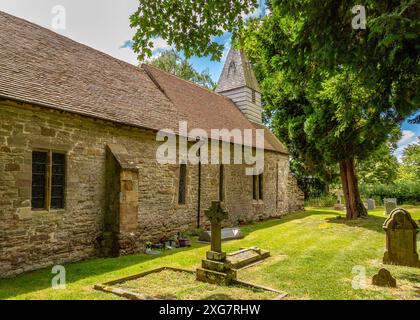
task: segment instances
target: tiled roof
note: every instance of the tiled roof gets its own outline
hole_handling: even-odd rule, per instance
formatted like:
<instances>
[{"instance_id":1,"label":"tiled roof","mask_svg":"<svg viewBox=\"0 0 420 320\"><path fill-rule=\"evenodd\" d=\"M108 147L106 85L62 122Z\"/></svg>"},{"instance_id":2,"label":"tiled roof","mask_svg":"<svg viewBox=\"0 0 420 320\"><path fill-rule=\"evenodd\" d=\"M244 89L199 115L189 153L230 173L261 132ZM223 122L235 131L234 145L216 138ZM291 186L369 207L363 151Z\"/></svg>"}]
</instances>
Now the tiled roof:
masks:
<instances>
[{"instance_id":1,"label":"tiled roof","mask_svg":"<svg viewBox=\"0 0 420 320\"><path fill-rule=\"evenodd\" d=\"M248 121L230 99L147 65L140 68L119 60L39 26L0 11L0 97L34 104L96 118L154 130L169 128L178 133L178 123L182 120L188 121L189 129L201 128L210 133L210 129L256 129L255 125ZM265 149L286 153L286 148L273 136L269 138L266 133L265 142Z\"/></svg>"},{"instance_id":2,"label":"tiled roof","mask_svg":"<svg viewBox=\"0 0 420 320\"><path fill-rule=\"evenodd\" d=\"M173 120L178 118L178 112L174 105L164 96L142 69L119 60L44 28L0 11L0 96L46 106L57 109L146 128L159 129L163 126L169 126Z\"/></svg>"}]
</instances>

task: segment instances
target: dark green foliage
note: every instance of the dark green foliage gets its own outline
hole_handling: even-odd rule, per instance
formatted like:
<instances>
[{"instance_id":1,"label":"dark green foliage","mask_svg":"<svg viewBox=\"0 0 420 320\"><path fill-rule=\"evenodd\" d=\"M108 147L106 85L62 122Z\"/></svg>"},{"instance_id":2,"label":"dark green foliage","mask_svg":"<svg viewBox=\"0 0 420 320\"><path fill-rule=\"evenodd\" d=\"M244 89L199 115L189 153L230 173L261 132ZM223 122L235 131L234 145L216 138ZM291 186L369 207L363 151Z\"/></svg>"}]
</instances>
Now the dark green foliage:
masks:
<instances>
[{"instance_id":1,"label":"dark green foliage","mask_svg":"<svg viewBox=\"0 0 420 320\"><path fill-rule=\"evenodd\" d=\"M364 30L353 30L351 25L353 1L321 1L308 1L274 0L269 2L273 14L261 21L255 20L248 22L248 28L243 34L247 51L255 63L262 85L266 108L266 118L271 120L276 132L288 145L293 155L297 156L307 168L316 173L321 172L324 164L354 157L364 159L393 135L398 134L398 124L418 108L418 50L418 38L411 37L420 26L412 11L417 7L413 1L390 2L386 8L381 1L367 1L368 28Z\"/></svg>"},{"instance_id":2,"label":"dark green foliage","mask_svg":"<svg viewBox=\"0 0 420 320\"><path fill-rule=\"evenodd\" d=\"M380 204L382 204L384 198L397 198L398 204L408 203L413 204L420 203L420 182L418 181L416 182L408 181L406 182L399 182L395 184L376 184L372 185L362 186L361 191L362 195L367 198L374 198Z\"/></svg>"}]
</instances>

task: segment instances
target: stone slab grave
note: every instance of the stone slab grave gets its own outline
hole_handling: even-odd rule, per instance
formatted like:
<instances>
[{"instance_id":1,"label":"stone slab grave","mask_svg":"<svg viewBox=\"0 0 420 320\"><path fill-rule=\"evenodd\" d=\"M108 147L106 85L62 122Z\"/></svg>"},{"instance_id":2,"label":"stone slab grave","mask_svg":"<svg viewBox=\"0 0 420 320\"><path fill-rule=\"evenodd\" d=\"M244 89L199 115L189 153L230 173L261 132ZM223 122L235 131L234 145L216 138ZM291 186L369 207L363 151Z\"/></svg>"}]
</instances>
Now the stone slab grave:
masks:
<instances>
[{"instance_id":1,"label":"stone slab grave","mask_svg":"<svg viewBox=\"0 0 420 320\"><path fill-rule=\"evenodd\" d=\"M261 261L269 257L270 257L270 252L266 250L263 250L257 247L253 247L249 248L242 248L241 250L227 254L227 259L231 264L233 269L240 269L253 264Z\"/></svg>"},{"instance_id":2,"label":"stone slab grave","mask_svg":"<svg viewBox=\"0 0 420 320\"><path fill-rule=\"evenodd\" d=\"M223 228L221 231L221 240L224 241L232 240L237 239L242 239L245 237L244 236L239 228ZM211 231L202 231L199 238L199 241L204 242L211 242Z\"/></svg>"},{"instance_id":3,"label":"stone slab grave","mask_svg":"<svg viewBox=\"0 0 420 320\"><path fill-rule=\"evenodd\" d=\"M386 215L389 215L396 207L397 209L397 199L395 198L384 198L383 203L384 201L385 211Z\"/></svg>"},{"instance_id":4,"label":"stone slab grave","mask_svg":"<svg viewBox=\"0 0 420 320\"><path fill-rule=\"evenodd\" d=\"M384 254L383 261L384 264L390 264L416 267L420 267L419 257L417 251L417 241L418 225L412 218L408 211L402 208L398 208L393 210L384 223L383 228L386 233L386 250Z\"/></svg>"}]
</instances>

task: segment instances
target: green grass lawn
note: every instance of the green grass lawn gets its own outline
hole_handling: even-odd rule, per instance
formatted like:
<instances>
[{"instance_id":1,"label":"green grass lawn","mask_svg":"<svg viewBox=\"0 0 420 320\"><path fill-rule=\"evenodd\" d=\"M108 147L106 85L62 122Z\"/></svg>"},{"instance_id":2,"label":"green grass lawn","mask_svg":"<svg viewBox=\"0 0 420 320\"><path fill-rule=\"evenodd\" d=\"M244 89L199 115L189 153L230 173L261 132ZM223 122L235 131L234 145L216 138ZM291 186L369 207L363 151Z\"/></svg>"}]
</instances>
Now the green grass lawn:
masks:
<instances>
[{"instance_id":1,"label":"green grass lawn","mask_svg":"<svg viewBox=\"0 0 420 320\"><path fill-rule=\"evenodd\" d=\"M414 268L395 266L386 266L397 280L398 288L392 289L375 287L370 284L371 277L382 267L381 263L385 244L385 234L382 228L385 217L381 208L370 212L369 218L350 221L336 218L340 213L331 209L309 208L304 212L292 214L280 219L266 221L241 227L246 235L244 239L223 243L223 249L228 252L237 250L241 247L256 246L270 250L272 257L261 263L238 272L238 277L243 280L253 282L288 292L288 299L420 299L420 268ZM113 295L92 290L94 284L106 282L163 266L170 266L193 270L198 267L209 246L193 241L193 247L169 251L161 255L154 256L141 254L109 259L95 259L66 265L67 279L67 289L51 289L51 269L40 270L9 279L0 280L0 299L120 299ZM352 279L358 274L351 272L356 265L366 270L367 288L357 290L352 288ZM405 206L417 222L420 218L420 207Z\"/></svg>"}]
</instances>

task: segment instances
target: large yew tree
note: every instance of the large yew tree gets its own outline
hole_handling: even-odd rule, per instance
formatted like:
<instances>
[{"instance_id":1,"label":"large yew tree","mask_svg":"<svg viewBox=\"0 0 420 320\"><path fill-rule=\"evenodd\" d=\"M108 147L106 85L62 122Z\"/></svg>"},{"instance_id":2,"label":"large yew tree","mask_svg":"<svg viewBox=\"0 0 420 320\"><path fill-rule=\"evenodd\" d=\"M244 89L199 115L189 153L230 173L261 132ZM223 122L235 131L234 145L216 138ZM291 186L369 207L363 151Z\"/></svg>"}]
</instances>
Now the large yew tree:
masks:
<instances>
[{"instance_id":1,"label":"large yew tree","mask_svg":"<svg viewBox=\"0 0 420 320\"><path fill-rule=\"evenodd\" d=\"M398 134L400 123L419 108L419 10L418 1L366 0L363 4L366 11L367 24L365 29L354 30L351 24L357 13L351 12L355 1L343 0L278 0L266 1L271 13L263 18L251 18L244 25L244 18L255 9L258 1L250 0L213 1L209 0L141 0L138 11L131 17L132 26L138 28L134 41L140 58L150 53L153 37L161 37L178 50L183 50L186 56L211 54L215 59L220 58L223 47L214 40L226 31L232 32L254 63L261 83L266 111L266 117L276 133L287 144L293 155L303 163L308 171L316 172L335 163L339 165L348 218L363 216L366 212L360 198L355 167L355 161L366 158L393 135Z\"/></svg>"}]
</instances>

